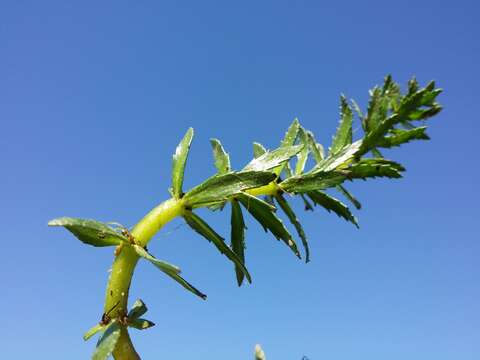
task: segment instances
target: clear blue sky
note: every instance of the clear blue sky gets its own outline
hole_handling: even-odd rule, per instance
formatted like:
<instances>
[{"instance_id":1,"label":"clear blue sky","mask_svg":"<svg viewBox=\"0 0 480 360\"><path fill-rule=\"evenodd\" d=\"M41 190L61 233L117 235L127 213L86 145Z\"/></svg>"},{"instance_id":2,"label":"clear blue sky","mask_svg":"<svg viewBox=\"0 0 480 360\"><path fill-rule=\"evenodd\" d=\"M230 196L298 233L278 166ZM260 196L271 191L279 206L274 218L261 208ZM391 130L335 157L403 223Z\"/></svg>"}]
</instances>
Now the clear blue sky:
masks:
<instances>
[{"instance_id":1,"label":"clear blue sky","mask_svg":"<svg viewBox=\"0 0 480 360\"><path fill-rule=\"evenodd\" d=\"M84 343L80 335L100 318L112 250L85 247L64 230L47 228L47 220L64 215L118 221L131 226L155 204L168 197L171 153L188 126L197 130L185 180L188 189L214 172L208 138L219 137L231 154L234 166L240 167L250 158L252 140L274 148L295 115L327 145L338 121L338 97L341 92L365 105L368 90L390 72L402 84L413 74L423 83L434 78L445 91L440 99L446 110L429 124L432 141L412 144L389 154L409 169L401 181L371 181L350 186L365 207L359 213L361 230L321 210L301 215L311 242L313 261L307 265L296 260L286 248L249 221L247 261L255 283L237 289L231 265L206 242L176 220L150 244L151 252L182 267L185 276L210 296L206 303L189 294L146 263L139 266L131 291L132 300L140 296L150 307L149 316L158 326L141 334L133 332L135 342L144 359L251 359L254 343L261 342L270 360L298 360L305 354L312 360L405 360L471 360L480 358L479 217L478 164L480 29L476 1L347 1L337 2L291 1L192 1L186 2L164 1L3 1L0 7L0 165L0 214L2 229L0 358L8 359L87 359L96 342ZM228 235L228 212L209 217L219 232Z\"/></svg>"}]
</instances>

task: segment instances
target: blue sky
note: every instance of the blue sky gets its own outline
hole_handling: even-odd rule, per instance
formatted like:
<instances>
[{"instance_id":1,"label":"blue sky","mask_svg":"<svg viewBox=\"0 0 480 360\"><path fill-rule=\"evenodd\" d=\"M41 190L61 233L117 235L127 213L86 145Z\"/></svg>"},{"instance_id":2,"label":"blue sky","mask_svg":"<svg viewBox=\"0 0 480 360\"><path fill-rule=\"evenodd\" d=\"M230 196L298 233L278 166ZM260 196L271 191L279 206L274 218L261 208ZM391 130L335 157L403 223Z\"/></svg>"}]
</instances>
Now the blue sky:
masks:
<instances>
[{"instance_id":1,"label":"blue sky","mask_svg":"<svg viewBox=\"0 0 480 360\"><path fill-rule=\"evenodd\" d=\"M446 109L430 123L431 142L417 142L387 154L407 167L406 177L399 181L370 181L349 186L365 206L358 214L361 230L322 210L301 215L312 246L312 262L307 265L294 259L287 249L249 220L247 262L254 279L253 285L237 288L232 267L211 246L176 220L152 241L150 250L159 257L181 266L186 277L210 296L207 302L199 300L144 263L138 267L131 290L132 301L140 296L149 306L149 316L158 326L132 337L144 359L250 359L255 343L262 343L269 359L364 359L449 359L474 360L480 356L479 256L477 169L480 42L479 7L475 1L329 2L299 1L232 2L116 1L89 2L47 1L3 1L0 7L0 117L2 132L0 146L3 255L1 263L2 358L83 359L90 357L95 341L85 344L80 335L100 318L112 250L85 247L64 230L47 228L47 220L64 215L133 224L152 207L168 197L171 154L189 125L197 130L186 174L187 189L214 173L209 137L221 138L237 169L250 160L252 140L274 148L295 115L326 145L337 125L339 93L344 93L366 107L367 91L390 73L403 84L414 74L423 83L434 78L446 92L439 98ZM228 212L207 216L218 231L228 235Z\"/></svg>"}]
</instances>

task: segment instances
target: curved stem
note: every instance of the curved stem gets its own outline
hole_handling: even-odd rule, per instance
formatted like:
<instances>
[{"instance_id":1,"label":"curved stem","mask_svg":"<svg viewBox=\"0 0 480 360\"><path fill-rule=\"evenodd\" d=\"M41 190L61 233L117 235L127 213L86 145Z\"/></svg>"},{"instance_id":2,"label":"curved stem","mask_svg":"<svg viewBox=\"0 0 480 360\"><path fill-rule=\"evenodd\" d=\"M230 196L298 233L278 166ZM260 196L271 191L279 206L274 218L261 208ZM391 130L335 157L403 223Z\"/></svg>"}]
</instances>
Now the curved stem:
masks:
<instances>
[{"instance_id":1,"label":"curved stem","mask_svg":"<svg viewBox=\"0 0 480 360\"><path fill-rule=\"evenodd\" d=\"M113 263L106 291L104 311L108 314L111 310L111 318L119 317L122 318L127 314L129 290L134 271L139 257L132 248L126 246L122 248L117 248L118 253ZM172 198L162 203L149 212L134 228L131 233L138 245L145 247L154 235L168 222L181 215L184 209L183 201ZM121 334L113 354L116 360L139 360L140 358L133 345L130 338L127 327L122 327ZM254 196L275 194L279 189L277 184L273 182L267 185L254 189L246 191Z\"/></svg>"},{"instance_id":2,"label":"curved stem","mask_svg":"<svg viewBox=\"0 0 480 360\"><path fill-rule=\"evenodd\" d=\"M116 257L113 264L108 282L105 298L104 312L107 313L113 309L110 317L122 317L126 315L128 307L128 298L131 281L139 256L129 247L118 248L119 252ZM183 205L181 200L169 199L156 207L145 216L132 230L132 234L138 244L142 246L146 246L152 237L167 223L182 214ZM123 327L113 355L116 360L136 360L140 358L133 346L126 327Z\"/></svg>"}]
</instances>

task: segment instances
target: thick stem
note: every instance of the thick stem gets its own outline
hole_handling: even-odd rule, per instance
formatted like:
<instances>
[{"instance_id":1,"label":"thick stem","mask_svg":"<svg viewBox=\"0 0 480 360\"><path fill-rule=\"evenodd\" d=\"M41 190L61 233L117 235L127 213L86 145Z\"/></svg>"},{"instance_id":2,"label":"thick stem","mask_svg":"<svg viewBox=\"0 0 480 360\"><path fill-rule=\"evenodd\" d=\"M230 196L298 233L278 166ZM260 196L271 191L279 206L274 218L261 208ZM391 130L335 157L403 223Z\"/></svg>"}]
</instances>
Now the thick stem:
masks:
<instances>
[{"instance_id":1,"label":"thick stem","mask_svg":"<svg viewBox=\"0 0 480 360\"><path fill-rule=\"evenodd\" d=\"M121 248L114 261L106 290L104 312L109 313L112 318L125 316L128 308L128 298L130 285L135 268L139 258L137 254L128 246ZM132 235L137 243L142 246L146 246L152 237L167 223L182 213L183 206L181 200L169 199L158 206L151 211L136 225L132 231ZM113 355L116 360L135 360L140 359L133 346L126 327L122 331Z\"/></svg>"},{"instance_id":2,"label":"thick stem","mask_svg":"<svg viewBox=\"0 0 480 360\"><path fill-rule=\"evenodd\" d=\"M132 248L126 246L121 248L114 261L108 283L106 292L104 309L105 313L109 313L112 318L118 317L122 318L127 314L129 290L133 274L139 257ZM131 233L137 244L145 247L154 235L167 223L182 214L184 206L183 201L171 198L159 205L148 213L134 228ZM123 327L113 355L116 360L139 360L140 358L136 352L129 336L128 329ZM269 184L255 189L251 189L246 192L254 196L265 195L273 195L277 193L279 189L278 184L274 182Z\"/></svg>"}]
</instances>

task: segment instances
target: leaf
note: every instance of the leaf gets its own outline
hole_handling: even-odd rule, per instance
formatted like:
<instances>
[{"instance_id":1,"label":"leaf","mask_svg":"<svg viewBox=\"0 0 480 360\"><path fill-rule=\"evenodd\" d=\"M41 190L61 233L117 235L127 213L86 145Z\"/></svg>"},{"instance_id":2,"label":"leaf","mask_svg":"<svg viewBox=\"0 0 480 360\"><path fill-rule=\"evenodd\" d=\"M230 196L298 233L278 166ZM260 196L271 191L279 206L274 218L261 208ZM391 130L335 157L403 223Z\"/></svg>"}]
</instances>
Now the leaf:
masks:
<instances>
[{"instance_id":1,"label":"leaf","mask_svg":"<svg viewBox=\"0 0 480 360\"><path fill-rule=\"evenodd\" d=\"M313 191L307 193L314 203L320 205L330 212L332 211L336 213L340 217L344 218L346 220L352 222L358 229L358 224L357 220L350 211L348 207L340 201L323 192L319 191Z\"/></svg>"},{"instance_id":2,"label":"leaf","mask_svg":"<svg viewBox=\"0 0 480 360\"><path fill-rule=\"evenodd\" d=\"M277 239L280 239L285 242L298 258L302 258L301 257L296 244L291 235L286 228L281 220L274 213L275 208L263 201L255 197L248 194L243 193L237 196L238 199L247 210L263 227L265 231L269 230Z\"/></svg>"},{"instance_id":3,"label":"leaf","mask_svg":"<svg viewBox=\"0 0 480 360\"><path fill-rule=\"evenodd\" d=\"M185 204L193 208L217 203L225 201L230 197L246 190L266 185L275 179L275 175L269 172L257 171L243 171L241 172L235 172L222 175L216 175L206 180L206 181L192 189L184 195Z\"/></svg>"},{"instance_id":4,"label":"leaf","mask_svg":"<svg viewBox=\"0 0 480 360\"><path fill-rule=\"evenodd\" d=\"M186 163L194 132L193 128L189 128L186 133L184 137L181 141L177 147L174 156L173 154L172 179L172 195L177 199L181 198L183 194L182 188L185 168Z\"/></svg>"},{"instance_id":5,"label":"leaf","mask_svg":"<svg viewBox=\"0 0 480 360\"><path fill-rule=\"evenodd\" d=\"M289 147L293 146L297 138L298 133L300 126L299 122L297 118L296 117L288 129L281 143L280 147ZM277 175L281 174L286 163L285 161L284 163L280 164L281 165L274 169L274 173Z\"/></svg>"},{"instance_id":6,"label":"leaf","mask_svg":"<svg viewBox=\"0 0 480 360\"><path fill-rule=\"evenodd\" d=\"M148 320L141 318L137 318L139 319L131 319L133 320L128 319L128 326L140 330L144 330L152 327L156 324Z\"/></svg>"},{"instance_id":7,"label":"leaf","mask_svg":"<svg viewBox=\"0 0 480 360\"><path fill-rule=\"evenodd\" d=\"M254 158L258 158L259 157L267 152L266 148L261 144L257 142L254 142L253 145L253 152Z\"/></svg>"},{"instance_id":8,"label":"leaf","mask_svg":"<svg viewBox=\"0 0 480 360\"><path fill-rule=\"evenodd\" d=\"M296 175L303 173L307 160L308 160L309 148L307 135L302 127L300 127L298 132L298 136L300 145L304 145L301 151L297 154L297 160L295 172Z\"/></svg>"},{"instance_id":9,"label":"leaf","mask_svg":"<svg viewBox=\"0 0 480 360\"><path fill-rule=\"evenodd\" d=\"M305 250L305 261L307 264L310 260L310 253L307 239L304 231L302 226L293 210L290 206L287 201L283 196L279 194L275 198L279 205L290 221L295 228L301 240Z\"/></svg>"},{"instance_id":10,"label":"leaf","mask_svg":"<svg viewBox=\"0 0 480 360\"><path fill-rule=\"evenodd\" d=\"M337 153L331 154L326 158L317 164L310 172L312 173L320 171L324 171L326 172L335 169L341 165L352 160L361 147L362 145L362 140L359 140L343 148Z\"/></svg>"},{"instance_id":11,"label":"leaf","mask_svg":"<svg viewBox=\"0 0 480 360\"><path fill-rule=\"evenodd\" d=\"M212 138L214 139L210 139L210 144L211 142L214 157L215 161L215 165L218 171L218 174L223 174L228 173L231 169L230 160L229 156L225 151L222 145L218 139Z\"/></svg>"},{"instance_id":12,"label":"leaf","mask_svg":"<svg viewBox=\"0 0 480 360\"><path fill-rule=\"evenodd\" d=\"M358 152L358 155L362 155L366 153L371 149L377 146L377 143L381 142L383 137L387 134L388 131L393 129L394 126L400 123L407 126L411 116L423 106L430 106L431 97L438 92L439 89L432 89L432 83L429 83L426 87L418 91L411 93L409 90L409 94L401 99L398 110L380 122L376 128L366 134L361 147ZM434 107L433 114L438 113L441 109L441 107ZM411 87L409 89L414 89L417 87L409 83Z\"/></svg>"},{"instance_id":13,"label":"leaf","mask_svg":"<svg viewBox=\"0 0 480 360\"><path fill-rule=\"evenodd\" d=\"M136 319L143 315L148 311L147 307L144 302L140 299L137 299L128 313L127 317L132 320Z\"/></svg>"},{"instance_id":14,"label":"leaf","mask_svg":"<svg viewBox=\"0 0 480 360\"><path fill-rule=\"evenodd\" d=\"M65 217L54 219L48 222L48 226L63 226L82 242L96 247L115 246L124 242L128 243L128 239L105 224L94 220Z\"/></svg>"},{"instance_id":15,"label":"leaf","mask_svg":"<svg viewBox=\"0 0 480 360\"><path fill-rule=\"evenodd\" d=\"M100 339L98 343L95 351L92 357L92 360L106 360L112 353L115 347L120 336L121 328L117 321L113 321L107 326L105 331Z\"/></svg>"},{"instance_id":16,"label":"leaf","mask_svg":"<svg viewBox=\"0 0 480 360\"><path fill-rule=\"evenodd\" d=\"M231 206L232 210L231 215L231 247L233 251L237 255L241 262L245 264L245 254L244 256L245 248L245 225L240 205L239 205L237 200L233 199L231 202ZM235 265L235 269L238 286L242 285L244 278L244 274L241 268Z\"/></svg>"},{"instance_id":17,"label":"leaf","mask_svg":"<svg viewBox=\"0 0 480 360\"><path fill-rule=\"evenodd\" d=\"M155 258L151 255L143 248L137 245L133 245L134 250L136 251L138 255L144 258L149 261L164 273L182 286L189 291L198 296L204 300L208 297L201 292L179 275L180 269L175 266Z\"/></svg>"},{"instance_id":18,"label":"leaf","mask_svg":"<svg viewBox=\"0 0 480 360\"><path fill-rule=\"evenodd\" d=\"M333 139L330 151L331 154L335 154L337 153L346 146L352 144L352 130L353 114L351 109L349 106L345 96L342 95L340 100L341 102L341 119L335 135Z\"/></svg>"},{"instance_id":19,"label":"leaf","mask_svg":"<svg viewBox=\"0 0 480 360\"><path fill-rule=\"evenodd\" d=\"M241 259L237 255L225 242L223 238L217 233L203 220L197 215L190 211L185 211L183 215L187 223L191 228L202 236L210 242L214 244L218 250L233 262L243 273L249 282L251 283L251 278L249 273Z\"/></svg>"},{"instance_id":20,"label":"leaf","mask_svg":"<svg viewBox=\"0 0 480 360\"><path fill-rule=\"evenodd\" d=\"M395 146L399 146L404 143L414 140L428 140L430 139L426 132L427 127L425 126L423 127L418 127L410 130L394 129L390 131L391 136L387 136L380 140L377 146L385 148L390 148Z\"/></svg>"},{"instance_id":21,"label":"leaf","mask_svg":"<svg viewBox=\"0 0 480 360\"><path fill-rule=\"evenodd\" d=\"M363 179L373 177L379 177L398 178L402 177L401 172L405 170L405 168L399 164L390 160L382 159L374 158L376 159L363 159L357 163L349 167L347 171L348 175L348 178L361 178Z\"/></svg>"},{"instance_id":22,"label":"leaf","mask_svg":"<svg viewBox=\"0 0 480 360\"><path fill-rule=\"evenodd\" d=\"M339 185L335 188L341 193L354 205L356 209L360 210L361 208L361 204L348 190L343 187L343 185Z\"/></svg>"},{"instance_id":23,"label":"leaf","mask_svg":"<svg viewBox=\"0 0 480 360\"><path fill-rule=\"evenodd\" d=\"M180 274L181 272L180 268L167 262L158 259L153 256L149 253L142 247L138 245L134 245L132 246L137 254L141 257L147 260L153 264L162 271L168 273L166 272L171 273Z\"/></svg>"},{"instance_id":24,"label":"leaf","mask_svg":"<svg viewBox=\"0 0 480 360\"><path fill-rule=\"evenodd\" d=\"M105 326L100 324L96 324L96 325L89 329L83 336L84 341L86 341L96 334L101 331L103 331Z\"/></svg>"},{"instance_id":25,"label":"leaf","mask_svg":"<svg viewBox=\"0 0 480 360\"><path fill-rule=\"evenodd\" d=\"M307 137L309 145L309 148L313 156L316 163L317 163L321 162L324 158L324 150L322 145L316 142L316 141L312 132L308 131L307 132Z\"/></svg>"},{"instance_id":26,"label":"leaf","mask_svg":"<svg viewBox=\"0 0 480 360\"><path fill-rule=\"evenodd\" d=\"M296 176L291 177L280 183L280 187L287 192L292 193L304 193L315 190L320 190L336 186L342 183L346 178L346 174L336 171L321 171L312 173Z\"/></svg>"},{"instance_id":27,"label":"leaf","mask_svg":"<svg viewBox=\"0 0 480 360\"><path fill-rule=\"evenodd\" d=\"M242 171L264 171L272 169L277 167L290 159L302 150L303 145L297 145L293 146L283 146L276 149L270 152L267 152L257 158L255 158L249 163L245 167Z\"/></svg>"}]
</instances>

